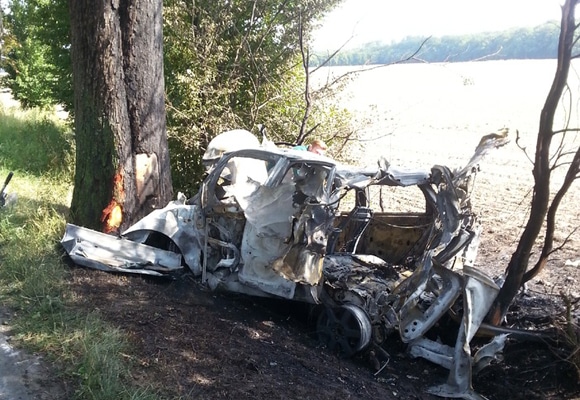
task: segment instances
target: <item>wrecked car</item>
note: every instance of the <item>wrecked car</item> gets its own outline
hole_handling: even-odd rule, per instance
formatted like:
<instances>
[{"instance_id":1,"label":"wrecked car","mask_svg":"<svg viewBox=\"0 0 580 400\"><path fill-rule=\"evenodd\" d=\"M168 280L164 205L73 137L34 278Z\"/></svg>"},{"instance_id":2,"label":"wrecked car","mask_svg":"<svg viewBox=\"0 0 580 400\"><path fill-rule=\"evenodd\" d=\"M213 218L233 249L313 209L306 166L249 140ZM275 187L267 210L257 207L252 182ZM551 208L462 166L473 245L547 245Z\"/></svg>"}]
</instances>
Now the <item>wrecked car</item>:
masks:
<instances>
[{"instance_id":1,"label":"wrecked car","mask_svg":"<svg viewBox=\"0 0 580 400\"><path fill-rule=\"evenodd\" d=\"M182 195L162 209L156 210L116 237L68 224L61 243L74 262L84 266L109 271L165 275L186 267L211 289L309 303L317 310L316 329L318 339L333 351L348 356L370 349L377 349L397 331L413 357L422 357L449 369L449 378L445 384L429 389L431 393L445 397L480 398L471 388L471 374L493 360L502 348L506 336L497 336L473 355L469 345L500 289L492 279L474 267L481 229L471 208L470 184L478 170L478 161L490 150L508 143L506 130L482 138L472 158L462 169L452 170L444 166L435 166L428 170L407 170L396 168L382 158L373 169L353 167L309 152L277 148L250 148L219 154L211 160L209 172L197 194L188 200ZM375 192L396 188L415 188L421 199L421 208L414 212L401 213L383 210L372 201ZM453 312L459 320L456 342L450 346L427 337L427 332L448 312Z\"/></svg>"}]
</instances>

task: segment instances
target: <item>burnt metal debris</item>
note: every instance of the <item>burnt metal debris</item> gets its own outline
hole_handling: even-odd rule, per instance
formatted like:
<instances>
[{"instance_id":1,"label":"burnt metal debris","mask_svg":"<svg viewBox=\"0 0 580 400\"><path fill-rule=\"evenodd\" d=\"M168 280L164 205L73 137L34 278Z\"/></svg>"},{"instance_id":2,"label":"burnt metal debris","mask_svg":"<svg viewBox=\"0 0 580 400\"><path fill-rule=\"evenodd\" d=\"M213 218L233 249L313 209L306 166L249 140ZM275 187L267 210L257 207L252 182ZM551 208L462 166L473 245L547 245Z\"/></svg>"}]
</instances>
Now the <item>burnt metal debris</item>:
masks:
<instances>
[{"instance_id":1,"label":"burnt metal debris","mask_svg":"<svg viewBox=\"0 0 580 400\"><path fill-rule=\"evenodd\" d=\"M13 176L13 172L12 171L8 173L8 174L1 189L0 190L0 207L4 207L9 201L7 192L6 191L7 186L10 182Z\"/></svg>"},{"instance_id":2,"label":"burnt metal debris","mask_svg":"<svg viewBox=\"0 0 580 400\"><path fill-rule=\"evenodd\" d=\"M204 160L209 171L197 195L187 200L182 194L164 208L153 212L116 237L68 224L61 243L75 263L100 270L158 275L166 275L185 267L211 289L265 297L273 297L309 303L317 310L316 326L317 338L332 350L347 356L371 349L382 355L381 346L397 331L412 357L423 357L450 370L446 383L429 389L430 393L444 397L482 399L472 388L471 375L500 356L506 336L498 335L472 355L470 344L500 289L491 278L474 266L481 230L470 202L470 187L483 155L509 142L505 130L484 136L466 166L456 170L437 165L428 170L408 170L396 168L384 159L379 160L375 168L367 169L343 165L331 159L308 152L261 145L256 141L228 150L229 139L217 138ZM398 188L415 188L422 205L419 212L386 212L372 203L373 195ZM444 344L426 334L447 313L454 313L459 321L455 343Z\"/></svg>"}]
</instances>

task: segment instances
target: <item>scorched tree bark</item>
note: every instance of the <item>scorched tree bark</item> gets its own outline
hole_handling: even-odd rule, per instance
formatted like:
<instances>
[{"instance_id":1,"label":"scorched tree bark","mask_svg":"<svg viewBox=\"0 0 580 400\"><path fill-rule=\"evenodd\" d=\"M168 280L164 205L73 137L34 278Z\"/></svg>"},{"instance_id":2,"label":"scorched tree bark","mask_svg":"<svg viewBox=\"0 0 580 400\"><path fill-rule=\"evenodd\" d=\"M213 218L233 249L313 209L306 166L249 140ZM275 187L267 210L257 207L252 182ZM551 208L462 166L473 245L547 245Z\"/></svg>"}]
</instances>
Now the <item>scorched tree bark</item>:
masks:
<instances>
[{"instance_id":1,"label":"scorched tree bark","mask_svg":"<svg viewBox=\"0 0 580 400\"><path fill-rule=\"evenodd\" d=\"M165 120L162 31L162 1L130 0L69 0L71 22L76 148L76 169L71 212L72 223L108 232L125 228L155 208L164 206L172 197L172 189Z\"/></svg>"}]
</instances>

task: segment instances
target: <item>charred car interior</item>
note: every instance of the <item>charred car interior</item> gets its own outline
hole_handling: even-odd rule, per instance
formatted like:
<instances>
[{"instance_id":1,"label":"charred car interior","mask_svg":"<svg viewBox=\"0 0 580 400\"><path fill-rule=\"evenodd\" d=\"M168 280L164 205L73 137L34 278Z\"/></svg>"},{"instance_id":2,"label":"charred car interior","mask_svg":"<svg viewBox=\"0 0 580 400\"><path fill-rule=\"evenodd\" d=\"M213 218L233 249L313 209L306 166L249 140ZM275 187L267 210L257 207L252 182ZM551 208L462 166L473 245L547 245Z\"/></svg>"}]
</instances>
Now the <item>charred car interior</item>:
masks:
<instances>
[{"instance_id":1,"label":"charred car interior","mask_svg":"<svg viewBox=\"0 0 580 400\"><path fill-rule=\"evenodd\" d=\"M498 285L475 265L481 229L471 208L470 185L478 169L478 163L487 152L507 143L507 131L483 137L465 168L454 170L437 165L426 171L397 169L382 158L374 168L352 167L306 151L255 146L208 157L208 173L197 194L188 200L182 195L162 209L156 210L116 237L68 224L61 243L75 264L106 271L155 275L170 275L185 268L211 289L311 304L314 311L317 338L332 351L349 356L372 349L388 358L381 346L398 333L412 357L423 357L449 370L448 381L429 389L430 393L444 397L476 399L481 397L472 389L471 375L498 357L506 337L499 334L473 352L470 345L499 290ZM421 206L417 211L403 213L389 211L389 205L375 204L373 193L411 187L419 194ZM455 343L445 344L428 333L442 317L452 313L458 322Z\"/></svg>"}]
</instances>

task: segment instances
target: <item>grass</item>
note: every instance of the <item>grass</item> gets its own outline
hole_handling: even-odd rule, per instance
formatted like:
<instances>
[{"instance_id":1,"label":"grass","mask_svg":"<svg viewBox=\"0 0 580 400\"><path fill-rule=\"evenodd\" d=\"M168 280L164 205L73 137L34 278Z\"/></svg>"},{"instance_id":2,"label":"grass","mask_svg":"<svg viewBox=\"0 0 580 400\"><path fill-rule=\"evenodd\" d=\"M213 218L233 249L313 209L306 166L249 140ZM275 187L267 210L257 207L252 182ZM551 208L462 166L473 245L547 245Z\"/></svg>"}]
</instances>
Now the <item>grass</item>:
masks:
<instances>
[{"instance_id":1,"label":"grass","mask_svg":"<svg viewBox=\"0 0 580 400\"><path fill-rule=\"evenodd\" d=\"M73 136L67 124L50 114L36 111L6 110L0 108L0 179L2 184L9 171L14 171L14 176L6 191L18 195L16 202L0 209L0 305L14 311L14 317L10 322L14 332L13 342L29 350L44 353L59 369L59 378L71 382L74 388L74 399L152 399L156 396L149 391L128 386L127 379L130 364L120 354L127 351L128 344L123 333L100 319L98 314L91 310L81 311L72 306L72 300L67 295L68 269L63 262L59 241L64 231L71 196L74 161L74 147Z\"/></svg>"}]
</instances>

